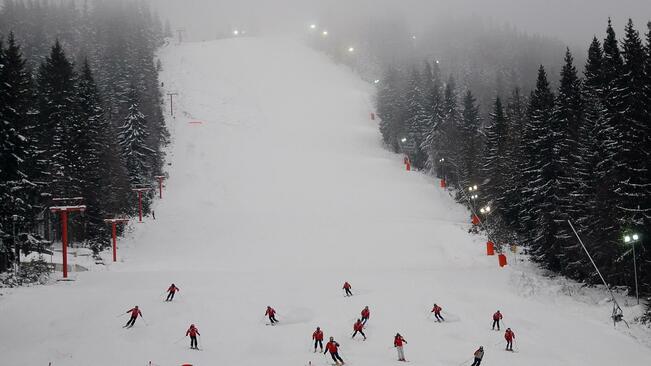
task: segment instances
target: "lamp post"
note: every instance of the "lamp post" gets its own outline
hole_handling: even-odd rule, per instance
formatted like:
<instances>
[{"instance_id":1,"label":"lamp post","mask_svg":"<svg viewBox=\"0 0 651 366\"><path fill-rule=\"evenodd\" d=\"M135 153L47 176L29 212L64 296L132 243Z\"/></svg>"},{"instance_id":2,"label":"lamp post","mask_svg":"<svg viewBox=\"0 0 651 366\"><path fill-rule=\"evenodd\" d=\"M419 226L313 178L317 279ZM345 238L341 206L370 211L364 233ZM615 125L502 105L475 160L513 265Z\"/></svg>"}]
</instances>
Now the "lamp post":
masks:
<instances>
[{"instance_id":1,"label":"lamp post","mask_svg":"<svg viewBox=\"0 0 651 366\"><path fill-rule=\"evenodd\" d=\"M640 240L640 236L636 233L631 233L633 234L628 234L624 236L624 242L627 244L631 244L632 248L634 267L635 287L637 304L639 305L639 295L638 288L637 269L636 262L635 243Z\"/></svg>"}]
</instances>

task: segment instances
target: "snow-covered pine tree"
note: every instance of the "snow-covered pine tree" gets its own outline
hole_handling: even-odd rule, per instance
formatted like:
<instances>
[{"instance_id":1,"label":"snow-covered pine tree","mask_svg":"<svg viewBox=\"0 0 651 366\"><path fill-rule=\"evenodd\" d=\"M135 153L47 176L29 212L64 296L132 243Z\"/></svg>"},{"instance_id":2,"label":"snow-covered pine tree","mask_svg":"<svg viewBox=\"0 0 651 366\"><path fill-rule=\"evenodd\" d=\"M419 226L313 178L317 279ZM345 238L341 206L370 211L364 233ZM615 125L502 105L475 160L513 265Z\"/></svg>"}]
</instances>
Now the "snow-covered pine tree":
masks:
<instances>
[{"instance_id":1,"label":"snow-covered pine tree","mask_svg":"<svg viewBox=\"0 0 651 366\"><path fill-rule=\"evenodd\" d=\"M508 101L505 114L509 133L505 162L506 170L505 176L510 178L504 182L504 201L499 211L507 226L517 229L520 215L522 198L521 194L524 186L521 167L523 166L524 153L525 147L522 142L527 114L527 102L525 97L521 95L519 88L515 88L512 93Z\"/></svg>"},{"instance_id":2,"label":"snow-covered pine tree","mask_svg":"<svg viewBox=\"0 0 651 366\"><path fill-rule=\"evenodd\" d=\"M553 121L554 96L551 91L544 67L541 65L538 72L536 88L531 95L527 123L523 138L523 144L526 148L523 170L524 188L522 195L523 200L522 204L523 212L521 218L523 234L532 250L533 258L551 270L560 270L557 255L559 248L554 245L554 237L556 230L556 225L554 218L557 213L553 205L557 203L553 199L558 163L555 125Z\"/></svg>"},{"instance_id":3,"label":"snow-covered pine tree","mask_svg":"<svg viewBox=\"0 0 651 366\"><path fill-rule=\"evenodd\" d=\"M431 116L424 105L425 100L422 87L426 84L421 78L421 74L413 67L408 83L405 95L406 99L406 126L404 134L405 142L400 141L401 150L410 157L413 167L417 169L423 169L427 161L427 154L421 147L431 129Z\"/></svg>"},{"instance_id":4,"label":"snow-covered pine tree","mask_svg":"<svg viewBox=\"0 0 651 366\"><path fill-rule=\"evenodd\" d=\"M443 113L443 117L439 126L435 131L432 146L432 150L431 154L436 160L445 159L443 167L444 171L444 177L452 186L458 186L458 163L459 151L457 142L459 125L461 117L458 108L456 89L454 78L450 76L445 86L443 105L442 109Z\"/></svg>"},{"instance_id":5,"label":"snow-covered pine tree","mask_svg":"<svg viewBox=\"0 0 651 366\"><path fill-rule=\"evenodd\" d=\"M150 156L153 152L146 144L147 134L146 117L140 110L139 96L135 87L132 87L129 97L130 103L129 111L124 120L123 124L119 129L119 144L121 148L123 157L128 173L130 182L132 186L144 186L150 184L151 168L148 164L150 161Z\"/></svg>"},{"instance_id":6,"label":"snow-covered pine tree","mask_svg":"<svg viewBox=\"0 0 651 366\"><path fill-rule=\"evenodd\" d=\"M495 101L493 109L489 121L484 130L485 138L483 153L481 159L481 165L480 169L482 178L481 185L482 202L489 203L501 213L508 204L505 194L506 182L513 178L507 174L509 174L508 168L510 163L508 158L509 144L509 127L502 103L501 98L498 96Z\"/></svg>"},{"instance_id":7,"label":"snow-covered pine tree","mask_svg":"<svg viewBox=\"0 0 651 366\"><path fill-rule=\"evenodd\" d=\"M40 66L38 76L38 103L39 111L38 120L39 124L38 133L38 143L41 154L38 160L45 165L43 182L47 183L46 191L59 197L73 197L80 194L81 183L76 175L76 164L80 159L79 153L76 149L73 140L79 130L79 121L75 113L76 109L75 99L76 77L73 65L68 59L60 43L57 41L51 50L50 54Z\"/></svg>"},{"instance_id":8,"label":"snow-covered pine tree","mask_svg":"<svg viewBox=\"0 0 651 366\"><path fill-rule=\"evenodd\" d=\"M30 180L32 176L32 166L35 153L34 141L29 135L33 132L30 128L34 123L33 96L33 84L20 48L15 39L14 35L10 32L6 51L0 47L1 66L0 71L0 225L6 226L11 215L19 215L18 229L31 226L33 216L31 215L34 198L34 185Z\"/></svg>"},{"instance_id":9,"label":"snow-covered pine tree","mask_svg":"<svg viewBox=\"0 0 651 366\"><path fill-rule=\"evenodd\" d=\"M384 73L377 93L376 102L376 108L379 119L380 117L379 127L385 144L395 152L399 152L398 134L403 128L403 121L405 110L405 102L401 92L400 81L400 73L394 67L389 67Z\"/></svg>"},{"instance_id":10,"label":"snow-covered pine tree","mask_svg":"<svg viewBox=\"0 0 651 366\"><path fill-rule=\"evenodd\" d=\"M458 157L459 167L459 183L463 189L471 184L477 184L479 177L480 157L479 153L481 146L481 142L479 134L479 128L481 124L481 120L479 114L479 107L471 91L467 89L462 102L462 116L458 132L459 140L458 139L460 157Z\"/></svg>"},{"instance_id":11,"label":"snow-covered pine tree","mask_svg":"<svg viewBox=\"0 0 651 366\"><path fill-rule=\"evenodd\" d=\"M428 157L427 168L437 167L437 175L441 177L440 165L436 159L432 154L433 149L432 145L438 130L442 123L444 114L443 109L444 106L442 93L443 85L441 78L441 74L438 62L434 61L430 67L430 63L426 63L427 67L424 73L431 75L426 85L425 96L425 105L430 115L430 121L431 127L426 136L422 146L424 151L428 152Z\"/></svg>"},{"instance_id":12,"label":"snow-covered pine tree","mask_svg":"<svg viewBox=\"0 0 651 366\"><path fill-rule=\"evenodd\" d=\"M579 133L581 126L585 124L585 108L582 94L581 85L571 52L568 47L565 57L565 63L561 72L561 78L555 105L553 119L555 127L554 131L557 135L556 139L557 171L553 196L555 203L553 207L555 213L553 218L556 228L553 240L555 245L559 247L558 257L561 264L560 268L563 273L573 278L578 278L585 263L581 259L585 256L567 221L581 215L580 207L585 198L582 192L585 187L583 183L591 172L577 170L581 165Z\"/></svg>"}]
</instances>

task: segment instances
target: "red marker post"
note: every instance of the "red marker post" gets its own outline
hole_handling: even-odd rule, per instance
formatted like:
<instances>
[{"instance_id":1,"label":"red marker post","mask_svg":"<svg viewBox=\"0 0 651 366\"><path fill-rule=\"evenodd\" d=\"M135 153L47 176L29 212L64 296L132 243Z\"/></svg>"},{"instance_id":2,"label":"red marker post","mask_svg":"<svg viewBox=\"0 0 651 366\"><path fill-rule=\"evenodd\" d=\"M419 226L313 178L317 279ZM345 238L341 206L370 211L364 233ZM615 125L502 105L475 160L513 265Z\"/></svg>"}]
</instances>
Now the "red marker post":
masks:
<instances>
[{"instance_id":1,"label":"red marker post","mask_svg":"<svg viewBox=\"0 0 651 366\"><path fill-rule=\"evenodd\" d=\"M128 223L129 219L105 219L104 221L111 224L112 226L112 233L113 255L113 262L117 262L117 230L116 228L117 224L124 224Z\"/></svg>"},{"instance_id":2,"label":"red marker post","mask_svg":"<svg viewBox=\"0 0 651 366\"><path fill-rule=\"evenodd\" d=\"M86 207L85 205L79 205L75 206L54 206L50 207L50 211L54 213L60 213L62 229L62 240L63 278L68 278L67 259L68 233L68 224L67 226L69 212L81 212L85 211Z\"/></svg>"},{"instance_id":3,"label":"red marker post","mask_svg":"<svg viewBox=\"0 0 651 366\"><path fill-rule=\"evenodd\" d=\"M146 192L150 190L150 188L134 188L133 191L137 192L138 196L139 217L139 223L142 223L142 196L143 192Z\"/></svg>"}]
</instances>

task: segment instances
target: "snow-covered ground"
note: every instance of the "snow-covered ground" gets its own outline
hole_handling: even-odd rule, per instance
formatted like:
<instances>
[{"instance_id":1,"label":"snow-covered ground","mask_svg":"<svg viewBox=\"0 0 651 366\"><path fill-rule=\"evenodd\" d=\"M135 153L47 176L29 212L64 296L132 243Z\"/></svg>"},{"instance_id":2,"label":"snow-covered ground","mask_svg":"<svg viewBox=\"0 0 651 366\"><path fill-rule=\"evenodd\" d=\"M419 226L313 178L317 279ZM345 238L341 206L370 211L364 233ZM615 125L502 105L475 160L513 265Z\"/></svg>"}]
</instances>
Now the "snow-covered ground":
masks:
<instances>
[{"instance_id":1,"label":"snow-covered ground","mask_svg":"<svg viewBox=\"0 0 651 366\"><path fill-rule=\"evenodd\" d=\"M427 176L403 171L400 157L383 150L375 122L370 120L372 87L358 79L352 72L294 41L270 38L227 40L171 46L161 52L166 90L179 92L176 118L168 120L173 138L165 197L156 206L157 220L133 225L134 230L120 242L120 262L103 271L80 272L75 281L14 290L0 298L0 358L2 365L56 366L160 365L325 365L324 355L311 353L311 333L317 325L339 341L343 358L352 365L398 365L392 343L396 331L406 337L405 357L415 365L469 365L474 350L481 344L486 349L483 365L571 366L642 365L651 362L651 349L613 326L608 319L610 304L595 304L562 294L523 263L500 269L496 257L486 257L482 237L468 235L468 214ZM491 316L498 308L503 312L505 325L514 328L516 354L504 351L503 332L491 332ZM365 304L371 307L371 317L366 330L368 341L350 340L353 322ZM137 303L145 316L130 331L122 328L127 319L119 316ZM183 335L191 322L199 326L201 351L192 351ZM439 303L450 321L440 324L427 319L433 302ZM278 309L280 326L265 326L263 314L268 304ZM165 288L173 282L182 289L173 303L163 302ZM346 280L352 284L355 297L343 298L341 287Z\"/></svg>"}]
</instances>

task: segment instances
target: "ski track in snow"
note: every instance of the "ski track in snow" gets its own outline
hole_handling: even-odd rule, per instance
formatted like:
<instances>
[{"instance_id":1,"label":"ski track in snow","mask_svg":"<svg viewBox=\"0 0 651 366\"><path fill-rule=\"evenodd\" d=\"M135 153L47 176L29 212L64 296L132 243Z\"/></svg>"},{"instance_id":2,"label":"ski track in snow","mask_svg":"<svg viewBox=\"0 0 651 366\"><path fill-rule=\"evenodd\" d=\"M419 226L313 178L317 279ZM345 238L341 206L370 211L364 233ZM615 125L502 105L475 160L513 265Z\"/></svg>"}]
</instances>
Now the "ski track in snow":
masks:
<instances>
[{"instance_id":1,"label":"ski track in snow","mask_svg":"<svg viewBox=\"0 0 651 366\"><path fill-rule=\"evenodd\" d=\"M312 353L311 334L317 325L340 342L342 357L352 365L398 365L392 343L396 331L406 337L405 355L415 365L469 365L474 350L481 344L487 349L482 365L573 366L578 365L649 364L651 349L611 326L608 317L610 304L590 304L542 287L552 286L525 263L499 269L496 257L486 257L483 238L467 233L468 214L426 175L405 172L400 157L383 150L375 121L370 121L372 88L349 71L293 40L276 38L256 39L244 38L170 46L160 51L164 69L161 77L168 91L178 91L176 119L167 119L173 142L168 155L170 177L162 200L155 205L157 220L131 225L133 230L120 240L119 261L105 270L79 274L76 281L15 290L0 299L0 357L3 365L57 366L72 365L182 365L308 365L326 365L325 355ZM507 326L514 328L516 353L504 352L503 332L490 331L492 313L500 308ZM365 342L350 339L353 322L365 304L372 309ZM179 341L191 322L199 326L201 353L189 350L189 338ZM118 315L138 303L145 317L128 330L122 328L128 317ZM439 324L427 317L435 301L453 321ZM280 325L265 327L264 311L268 304L276 308ZM164 291L173 281L181 290L172 303L164 302ZM345 279L352 284L355 297L343 297L341 287Z\"/></svg>"}]
</instances>

